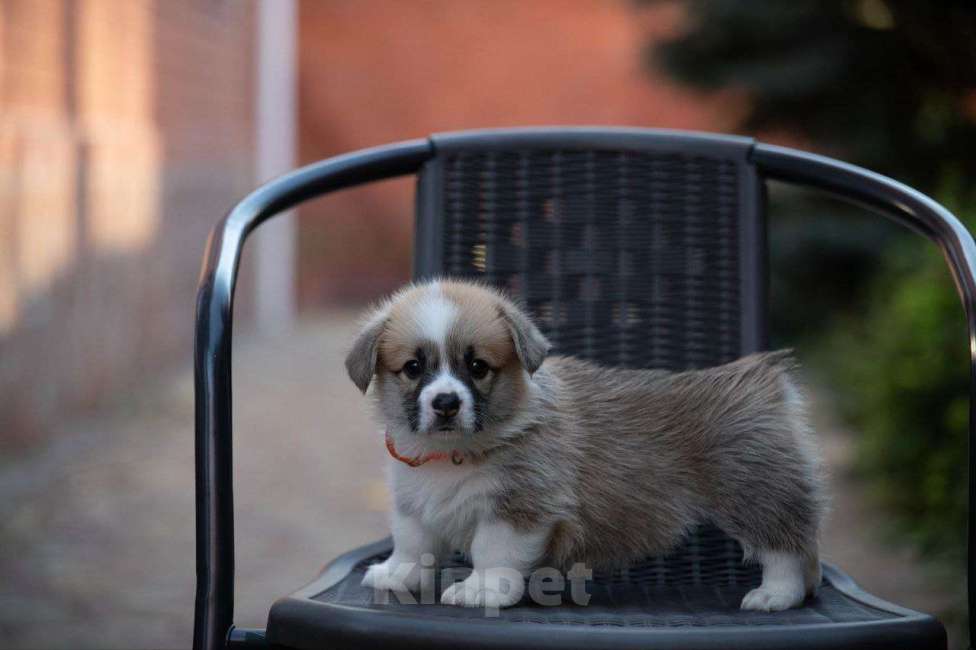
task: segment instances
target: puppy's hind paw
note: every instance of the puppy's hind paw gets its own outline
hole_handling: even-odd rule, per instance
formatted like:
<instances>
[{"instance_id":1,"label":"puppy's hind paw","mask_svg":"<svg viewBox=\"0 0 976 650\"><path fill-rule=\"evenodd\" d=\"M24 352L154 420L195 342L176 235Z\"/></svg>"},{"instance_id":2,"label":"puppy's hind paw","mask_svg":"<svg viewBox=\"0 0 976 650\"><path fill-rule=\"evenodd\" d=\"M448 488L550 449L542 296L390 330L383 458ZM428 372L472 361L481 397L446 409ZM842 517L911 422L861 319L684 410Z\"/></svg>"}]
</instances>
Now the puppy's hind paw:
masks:
<instances>
[{"instance_id":1,"label":"puppy's hind paw","mask_svg":"<svg viewBox=\"0 0 976 650\"><path fill-rule=\"evenodd\" d=\"M484 607L488 609L499 609L513 606L519 602L524 592L524 584L520 575L516 573L513 580L487 580L486 584L482 584L482 580L475 574L463 581L455 583L446 588L441 596L440 604L468 607Z\"/></svg>"},{"instance_id":2,"label":"puppy's hind paw","mask_svg":"<svg viewBox=\"0 0 976 650\"><path fill-rule=\"evenodd\" d=\"M802 591L790 590L777 590L762 586L752 590L745 595L741 603L741 609L747 610L773 612L785 610L800 605L804 598Z\"/></svg>"}]
</instances>

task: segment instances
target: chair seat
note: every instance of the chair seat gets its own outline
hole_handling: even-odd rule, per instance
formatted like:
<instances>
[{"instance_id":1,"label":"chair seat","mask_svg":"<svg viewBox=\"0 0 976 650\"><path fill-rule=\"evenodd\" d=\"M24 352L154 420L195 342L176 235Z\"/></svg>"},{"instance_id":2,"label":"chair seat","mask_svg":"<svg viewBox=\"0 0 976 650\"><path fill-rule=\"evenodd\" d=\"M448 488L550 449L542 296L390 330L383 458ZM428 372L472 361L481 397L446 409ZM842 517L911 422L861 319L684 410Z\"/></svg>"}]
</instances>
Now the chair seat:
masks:
<instances>
[{"instance_id":1,"label":"chair seat","mask_svg":"<svg viewBox=\"0 0 976 650\"><path fill-rule=\"evenodd\" d=\"M519 605L490 614L482 608L464 608L434 604L401 603L393 594L383 603L376 600L372 589L360 586L366 567L389 556L393 543L388 539L351 551L332 562L317 579L299 591L275 603L268 617L267 636L269 643L295 649L328 648L578 648L582 650L636 648L945 648L945 628L934 618L884 601L862 591L850 578L831 565L824 564L824 580L816 596L808 599L801 608L775 613L741 611L738 605L746 592L759 584L759 568L745 565L725 584L708 584L707 575L674 575L674 558L652 560L620 572L595 576L585 584L591 601L585 606L572 604L568 584L562 606L539 606L526 597ZM464 559L457 555L452 565L463 575Z\"/></svg>"}]
</instances>

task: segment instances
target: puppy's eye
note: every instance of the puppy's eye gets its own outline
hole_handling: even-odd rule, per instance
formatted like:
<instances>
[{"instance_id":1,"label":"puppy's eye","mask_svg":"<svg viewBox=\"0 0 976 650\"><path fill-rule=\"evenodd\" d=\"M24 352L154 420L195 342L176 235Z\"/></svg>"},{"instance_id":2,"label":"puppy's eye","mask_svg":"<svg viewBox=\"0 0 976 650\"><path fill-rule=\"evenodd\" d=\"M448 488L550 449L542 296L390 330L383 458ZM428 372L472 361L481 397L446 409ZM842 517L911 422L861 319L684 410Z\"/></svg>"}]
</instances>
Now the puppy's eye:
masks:
<instances>
[{"instance_id":1,"label":"puppy's eye","mask_svg":"<svg viewBox=\"0 0 976 650\"><path fill-rule=\"evenodd\" d=\"M473 359L469 364L469 372L474 379L481 379L485 377L490 370L489 364L481 359Z\"/></svg>"},{"instance_id":2,"label":"puppy's eye","mask_svg":"<svg viewBox=\"0 0 976 650\"><path fill-rule=\"evenodd\" d=\"M404 364L401 370L409 379L415 379L421 375L423 369L421 364L418 360L412 359Z\"/></svg>"}]
</instances>

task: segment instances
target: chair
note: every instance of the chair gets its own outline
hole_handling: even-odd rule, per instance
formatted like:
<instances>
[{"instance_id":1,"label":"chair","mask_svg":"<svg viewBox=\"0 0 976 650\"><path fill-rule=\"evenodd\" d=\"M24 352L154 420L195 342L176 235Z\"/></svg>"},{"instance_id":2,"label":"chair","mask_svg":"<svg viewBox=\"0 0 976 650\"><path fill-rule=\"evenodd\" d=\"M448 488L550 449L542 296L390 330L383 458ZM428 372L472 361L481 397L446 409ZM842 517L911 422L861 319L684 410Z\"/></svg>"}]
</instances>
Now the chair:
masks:
<instances>
[{"instance_id":1,"label":"chair","mask_svg":"<svg viewBox=\"0 0 976 650\"><path fill-rule=\"evenodd\" d=\"M242 244L250 232L268 218L303 201L345 187L405 174L417 174L415 277L443 274L488 280L520 298L559 351L619 366L685 369L724 363L766 345L766 295L765 180L770 179L814 187L872 208L936 242L944 252L965 305L972 348L976 356L976 244L957 219L933 200L891 179L834 160L739 137L646 129L588 128L533 128L450 133L351 153L305 167L262 186L238 204L211 234L198 296L195 365L196 395L197 582L194 646L199 650L227 647L338 648L658 648L945 648L945 630L935 618L868 595L836 567L825 564L821 589L800 608L772 614L739 611L740 597L760 581L757 567L742 564L739 545L713 526L699 528L669 557L650 558L628 569L592 577L589 606L545 607L524 602L489 618L483 611L437 605L379 604L359 583L366 566L391 553L390 539L351 551L333 561L315 580L272 606L265 631L233 627L233 530L230 345L234 283ZM973 623L973 512L970 507L969 612ZM463 571L464 557L456 556L453 563Z\"/></svg>"}]
</instances>

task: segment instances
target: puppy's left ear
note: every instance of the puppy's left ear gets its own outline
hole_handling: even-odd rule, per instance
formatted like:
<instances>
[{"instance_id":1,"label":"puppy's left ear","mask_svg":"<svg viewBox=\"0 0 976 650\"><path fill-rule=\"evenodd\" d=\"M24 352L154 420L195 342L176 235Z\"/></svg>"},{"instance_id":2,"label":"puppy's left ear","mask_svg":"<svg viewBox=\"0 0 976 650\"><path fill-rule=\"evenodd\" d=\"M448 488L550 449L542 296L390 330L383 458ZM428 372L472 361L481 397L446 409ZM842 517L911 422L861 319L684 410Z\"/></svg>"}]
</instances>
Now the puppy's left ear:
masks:
<instances>
[{"instance_id":1,"label":"puppy's left ear","mask_svg":"<svg viewBox=\"0 0 976 650\"><path fill-rule=\"evenodd\" d=\"M385 310L380 310L371 317L357 337L345 361L348 374L353 382L364 394L368 388L377 367L379 340L386 327L388 315Z\"/></svg>"},{"instance_id":2,"label":"puppy's left ear","mask_svg":"<svg viewBox=\"0 0 976 650\"><path fill-rule=\"evenodd\" d=\"M516 352L523 366L531 376L542 364L551 348L551 344L525 313L512 305L503 303L499 308L500 314L505 321L511 334Z\"/></svg>"}]
</instances>

